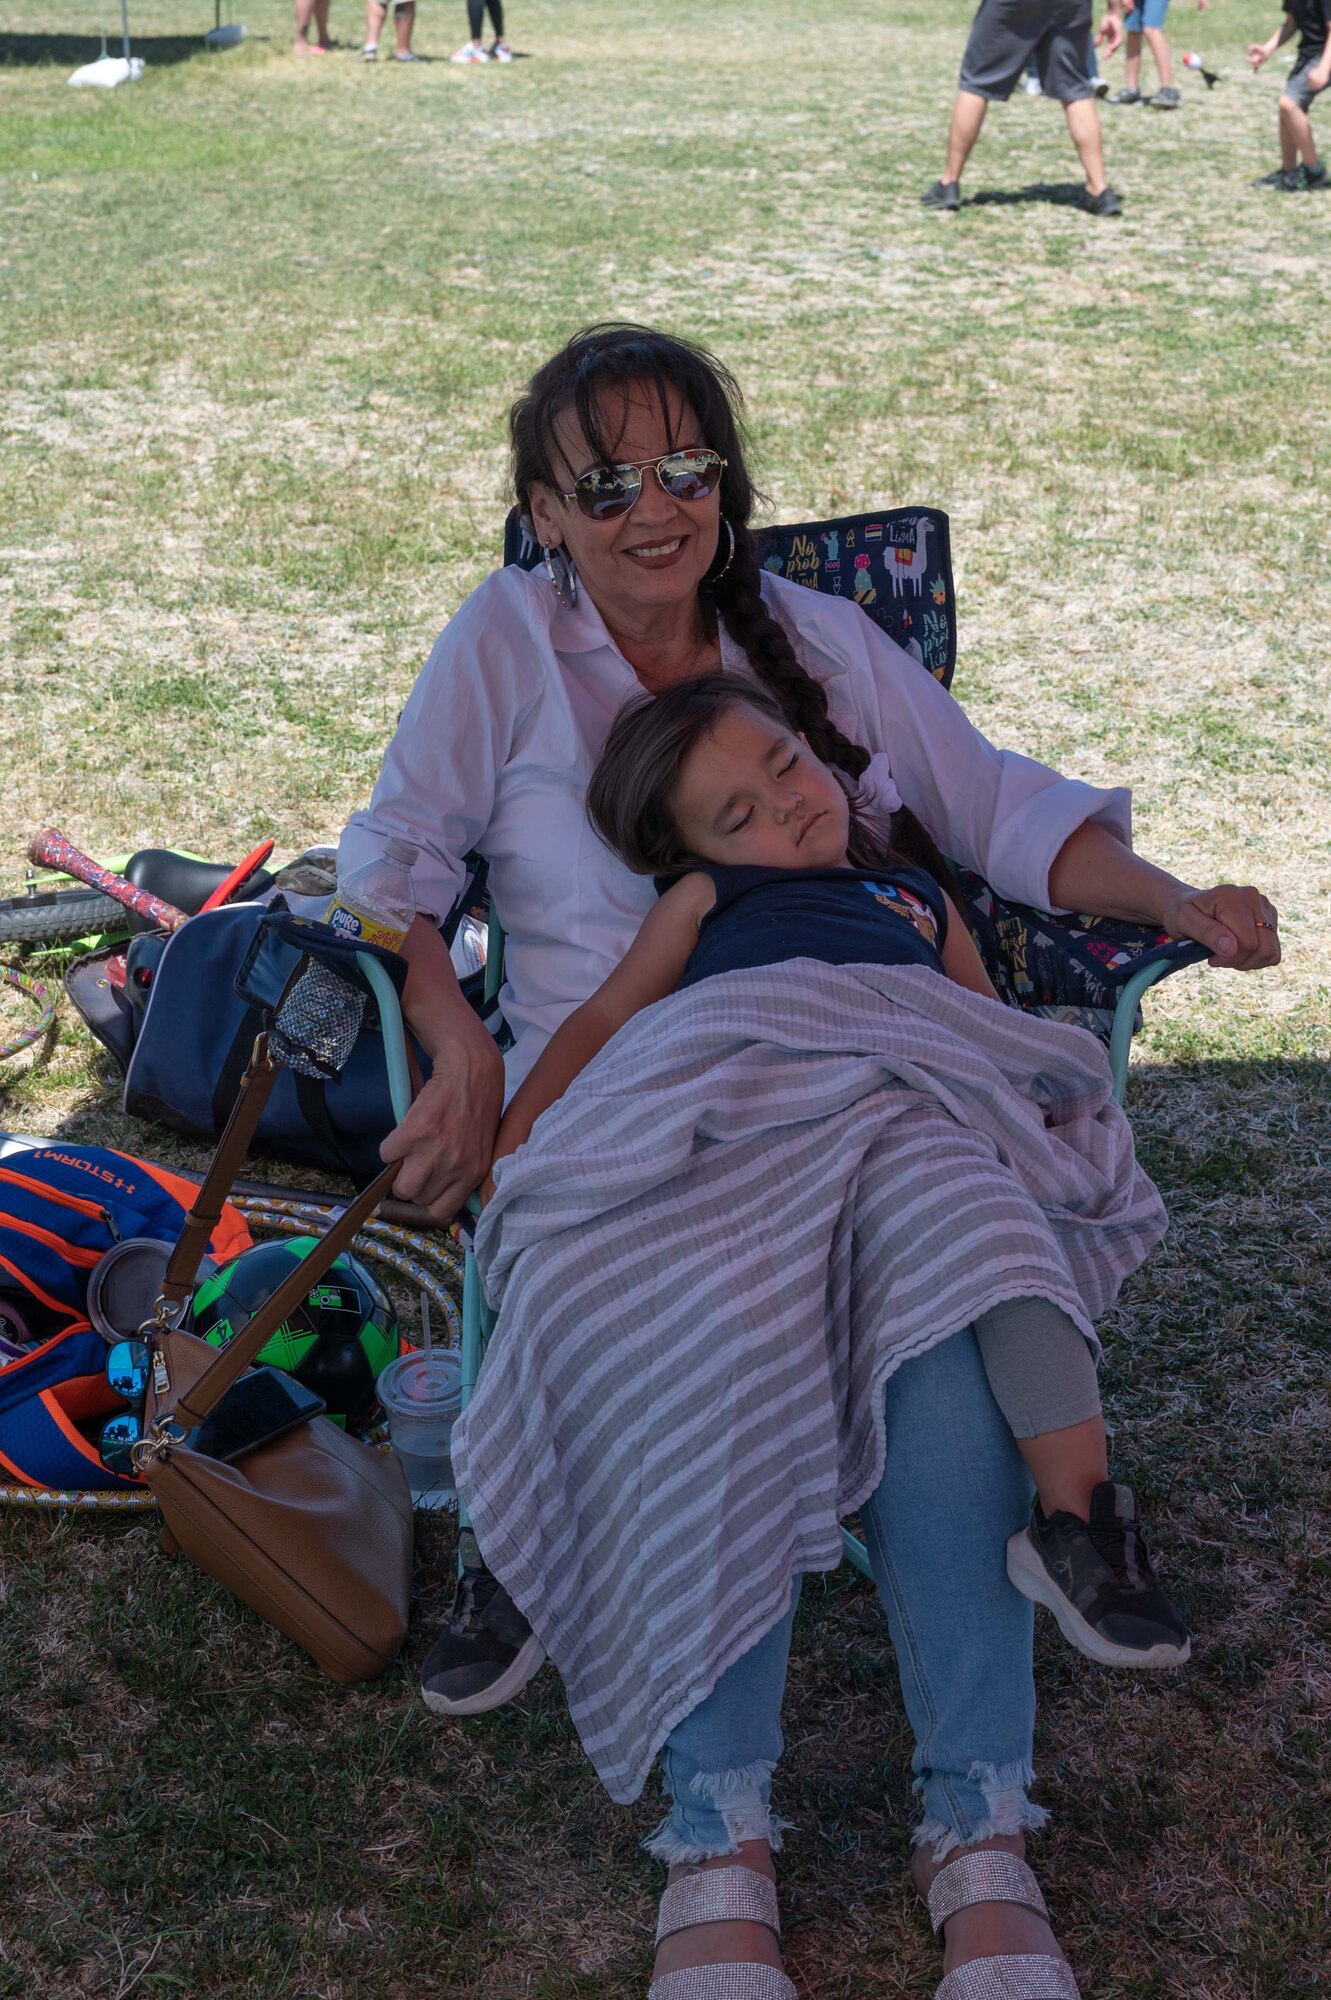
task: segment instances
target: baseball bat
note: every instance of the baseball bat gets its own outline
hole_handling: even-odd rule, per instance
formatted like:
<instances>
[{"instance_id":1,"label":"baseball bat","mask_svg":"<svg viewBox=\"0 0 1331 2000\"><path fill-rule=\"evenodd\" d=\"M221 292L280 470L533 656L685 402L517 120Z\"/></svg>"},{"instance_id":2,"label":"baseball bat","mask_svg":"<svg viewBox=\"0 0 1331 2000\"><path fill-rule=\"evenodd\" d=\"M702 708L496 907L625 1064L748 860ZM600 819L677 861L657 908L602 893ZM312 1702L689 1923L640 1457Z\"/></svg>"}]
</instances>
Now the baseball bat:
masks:
<instances>
[{"instance_id":1,"label":"baseball bat","mask_svg":"<svg viewBox=\"0 0 1331 2000\"><path fill-rule=\"evenodd\" d=\"M121 876L103 867L75 846L58 828L48 828L30 841L27 852L32 863L64 873L96 889L115 900L157 929L175 930L188 920L186 913L146 892L136 888Z\"/></svg>"}]
</instances>

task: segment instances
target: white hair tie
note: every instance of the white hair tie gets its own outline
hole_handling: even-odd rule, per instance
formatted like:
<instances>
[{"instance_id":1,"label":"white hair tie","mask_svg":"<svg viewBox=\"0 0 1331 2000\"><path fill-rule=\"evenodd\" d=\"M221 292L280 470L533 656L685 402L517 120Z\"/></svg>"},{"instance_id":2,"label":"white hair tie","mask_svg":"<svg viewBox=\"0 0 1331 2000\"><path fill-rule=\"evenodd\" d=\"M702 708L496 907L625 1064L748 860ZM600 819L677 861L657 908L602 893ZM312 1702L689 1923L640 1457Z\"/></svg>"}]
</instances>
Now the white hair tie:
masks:
<instances>
[{"instance_id":1,"label":"white hair tie","mask_svg":"<svg viewBox=\"0 0 1331 2000\"><path fill-rule=\"evenodd\" d=\"M881 751L873 755L859 782L870 809L887 817L901 809L903 801L893 778L887 752Z\"/></svg>"}]
</instances>

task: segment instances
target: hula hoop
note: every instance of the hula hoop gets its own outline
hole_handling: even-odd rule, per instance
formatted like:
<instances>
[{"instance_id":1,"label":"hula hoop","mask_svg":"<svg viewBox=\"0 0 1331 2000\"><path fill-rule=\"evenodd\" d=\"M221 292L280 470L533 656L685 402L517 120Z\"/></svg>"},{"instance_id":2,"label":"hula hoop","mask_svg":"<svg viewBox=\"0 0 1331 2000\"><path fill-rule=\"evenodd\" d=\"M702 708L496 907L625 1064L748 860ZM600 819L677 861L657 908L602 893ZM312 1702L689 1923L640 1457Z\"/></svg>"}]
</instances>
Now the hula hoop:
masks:
<instances>
[{"instance_id":1,"label":"hula hoop","mask_svg":"<svg viewBox=\"0 0 1331 2000\"><path fill-rule=\"evenodd\" d=\"M456 1300L462 1284L462 1260L456 1245L445 1235L438 1238L372 1219L353 1239L352 1250L368 1262L378 1264L423 1292L449 1329L449 1346L459 1347L461 1339L461 1314ZM0 1506L55 1511L137 1512L157 1508L155 1497L146 1489L137 1492L63 1491L38 1487L0 1485ZM255 1230L278 1236L309 1234L328 1221L327 1209L309 1202L238 1196L234 1202ZM367 1432L366 1441L388 1449L385 1425L378 1423ZM338 1205L336 1197L329 1197L329 1208Z\"/></svg>"},{"instance_id":2,"label":"hula hoop","mask_svg":"<svg viewBox=\"0 0 1331 2000\"><path fill-rule=\"evenodd\" d=\"M0 1061L9 1058L41 1039L48 1031L55 1017L56 1003L43 983L33 977L18 965L7 961L0 961L0 980L34 1002L40 1009L38 1021L0 1045Z\"/></svg>"}]
</instances>

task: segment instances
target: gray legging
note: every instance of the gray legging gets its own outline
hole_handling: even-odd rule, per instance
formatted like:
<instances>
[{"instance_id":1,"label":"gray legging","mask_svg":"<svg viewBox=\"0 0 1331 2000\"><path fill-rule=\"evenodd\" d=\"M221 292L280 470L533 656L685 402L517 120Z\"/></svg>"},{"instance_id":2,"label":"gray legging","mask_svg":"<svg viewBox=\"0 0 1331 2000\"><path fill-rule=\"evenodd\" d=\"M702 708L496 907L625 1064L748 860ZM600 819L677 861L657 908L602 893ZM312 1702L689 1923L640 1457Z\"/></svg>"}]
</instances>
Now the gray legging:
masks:
<instances>
[{"instance_id":1,"label":"gray legging","mask_svg":"<svg viewBox=\"0 0 1331 2000\"><path fill-rule=\"evenodd\" d=\"M1003 1303L977 1318L974 1329L991 1391L1015 1438L1026 1439L1075 1425L1098 1415L1101 1410L1095 1365L1085 1338L1064 1312L1046 1298L1026 1297Z\"/></svg>"},{"instance_id":2,"label":"gray legging","mask_svg":"<svg viewBox=\"0 0 1331 2000\"><path fill-rule=\"evenodd\" d=\"M471 36L474 42L482 38L484 16L487 6L495 37L499 41L504 40L504 32L502 0L467 0Z\"/></svg>"}]
</instances>

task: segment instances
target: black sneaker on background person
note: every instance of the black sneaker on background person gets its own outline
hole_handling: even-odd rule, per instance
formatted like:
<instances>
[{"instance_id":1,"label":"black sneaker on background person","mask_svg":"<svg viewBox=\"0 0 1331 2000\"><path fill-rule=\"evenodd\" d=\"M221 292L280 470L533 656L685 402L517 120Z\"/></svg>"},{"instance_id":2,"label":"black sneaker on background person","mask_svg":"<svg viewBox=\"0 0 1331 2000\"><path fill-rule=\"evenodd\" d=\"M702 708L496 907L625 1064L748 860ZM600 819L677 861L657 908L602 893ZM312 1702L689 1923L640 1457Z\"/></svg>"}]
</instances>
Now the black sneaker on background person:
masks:
<instances>
[{"instance_id":1,"label":"black sneaker on background person","mask_svg":"<svg viewBox=\"0 0 1331 2000\"><path fill-rule=\"evenodd\" d=\"M1302 170L1302 183L1305 190L1310 191L1326 190L1331 179L1327 164L1323 161L1315 168L1310 168L1305 165Z\"/></svg>"},{"instance_id":2,"label":"black sneaker on background person","mask_svg":"<svg viewBox=\"0 0 1331 2000\"><path fill-rule=\"evenodd\" d=\"M431 1711L451 1715L474 1715L498 1708L514 1698L537 1673L546 1655L528 1623L495 1576L486 1568L473 1533L464 1527L459 1541L463 1566L447 1622L424 1664L421 1676L422 1697Z\"/></svg>"},{"instance_id":3,"label":"black sneaker on background person","mask_svg":"<svg viewBox=\"0 0 1331 2000\"><path fill-rule=\"evenodd\" d=\"M1149 98L1145 100L1148 107L1163 110L1178 109L1181 105L1181 93L1175 86L1162 86Z\"/></svg>"},{"instance_id":4,"label":"black sneaker on background person","mask_svg":"<svg viewBox=\"0 0 1331 2000\"><path fill-rule=\"evenodd\" d=\"M1029 1525L1009 1538L1006 1557L1008 1577L1025 1598L1051 1609L1064 1636L1084 1655L1105 1665L1159 1669L1184 1664L1190 1655L1190 1640L1184 1621L1156 1582L1131 1488L1108 1480L1093 1489L1089 1522L1063 1510L1046 1517L1036 1501Z\"/></svg>"},{"instance_id":5,"label":"black sneaker on background person","mask_svg":"<svg viewBox=\"0 0 1331 2000\"><path fill-rule=\"evenodd\" d=\"M1277 168L1271 172L1254 180L1252 186L1259 188L1264 188L1284 192L1300 192L1302 185L1298 169Z\"/></svg>"},{"instance_id":6,"label":"black sneaker on background person","mask_svg":"<svg viewBox=\"0 0 1331 2000\"><path fill-rule=\"evenodd\" d=\"M958 210L961 204L958 182L946 182L940 179L921 196L921 204L927 208L949 212Z\"/></svg>"},{"instance_id":7,"label":"black sneaker on background person","mask_svg":"<svg viewBox=\"0 0 1331 2000\"><path fill-rule=\"evenodd\" d=\"M1122 215L1122 203L1120 197L1112 187L1107 185L1098 195L1092 196L1087 190L1083 190L1081 198L1081 206L1087 213L1100 217L1117 217Z\"/></svg>"},{"instance_id":8,"label":"black sneaker on background person","mask_svg":"<svg viewBox=\"0 0 1331 2000\"><path fill-rule=\"evenodd\" d=\"M1109 94L1107 101L1112 104L1121 105L1132 105L1139 104L1143 101L1142 94L1139 89L1123 86Z\"/></svg>"}]
</instances>

